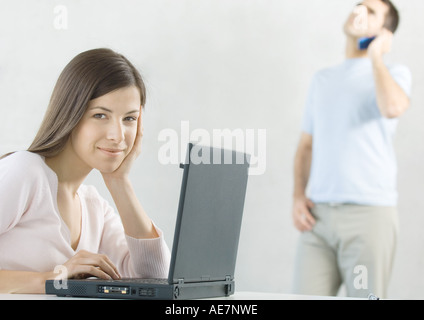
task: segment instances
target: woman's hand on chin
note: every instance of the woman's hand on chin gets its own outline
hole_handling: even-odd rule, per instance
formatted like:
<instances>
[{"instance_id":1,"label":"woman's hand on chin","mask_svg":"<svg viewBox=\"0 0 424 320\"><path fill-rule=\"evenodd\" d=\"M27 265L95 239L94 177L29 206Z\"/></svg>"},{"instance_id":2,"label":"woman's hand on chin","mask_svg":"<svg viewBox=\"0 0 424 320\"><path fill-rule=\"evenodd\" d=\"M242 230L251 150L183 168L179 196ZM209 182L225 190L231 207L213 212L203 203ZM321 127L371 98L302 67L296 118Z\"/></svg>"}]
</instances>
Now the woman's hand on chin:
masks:
<instances>
[{"instance_id":1,"label":"woman's hand on chin","mask_svg":"<svg viewBox=\"0 0 424 320\"><path fill-rule=\"evenodd\" d=\"M137 133L135 138L134 143L129 153L125 157L119 167L114 171L109 173L101 172L101 173L106 184L107 185L113 181L124 181L128 179L129 173L132 166L135 160L141 152L141 147L143 132L142 120L141 113L140 109L140 115L137 120Z\"/></svg>"}]
</instances>

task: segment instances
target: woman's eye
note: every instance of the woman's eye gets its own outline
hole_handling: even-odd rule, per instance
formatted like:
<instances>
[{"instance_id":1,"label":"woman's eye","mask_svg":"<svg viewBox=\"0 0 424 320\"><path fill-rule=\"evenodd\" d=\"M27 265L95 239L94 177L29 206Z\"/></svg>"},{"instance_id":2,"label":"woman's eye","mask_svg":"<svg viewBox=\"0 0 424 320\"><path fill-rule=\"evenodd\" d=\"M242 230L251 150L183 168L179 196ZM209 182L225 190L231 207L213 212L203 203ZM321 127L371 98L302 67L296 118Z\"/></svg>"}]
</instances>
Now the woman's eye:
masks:
<instances>
[{"instance_id":1,"label":"woman's eye","mask_svg":"<svg viewBox=\"0 0 424 320\"><path fill-rule=\"evenodd\" d=\"M125 118L124 117L124 121L135 121L138 119L135 117L130 116Z\"/></svg>"},{"instance_id":2,"label":"woman's eye","mask_svg":"<svg viewBox=\"0 0 424 320\"><path fill-rule=\"evenodd\" d=\"M99 119L104 119L106 117L105 114L94 114L94 116L92 117Z\"/></svg>"}]
</instances>

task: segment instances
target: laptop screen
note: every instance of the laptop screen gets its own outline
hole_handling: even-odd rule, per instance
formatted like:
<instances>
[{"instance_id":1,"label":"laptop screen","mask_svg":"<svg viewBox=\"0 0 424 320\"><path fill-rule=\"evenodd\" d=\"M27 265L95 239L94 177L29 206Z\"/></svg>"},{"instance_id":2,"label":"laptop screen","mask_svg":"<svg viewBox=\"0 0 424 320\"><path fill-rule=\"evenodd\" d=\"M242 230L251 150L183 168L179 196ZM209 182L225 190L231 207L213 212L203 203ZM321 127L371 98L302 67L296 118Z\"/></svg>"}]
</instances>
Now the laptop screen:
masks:
<instances>
[{"instance_id":1,"label":"laptop screen","mask_svg":"<svg viewBox=\"0 0 424 320\"><path fill-rule=\"evenodd\" d=\"M184 169L173 247L169 279L170 283L178 283L181 279L185 282L215 281L229 279L233 279L234 275L242 217L247 184L249 161L249 155L239 152L206 146L189 144L186 162Z\"/></svg>"}]
</instances>

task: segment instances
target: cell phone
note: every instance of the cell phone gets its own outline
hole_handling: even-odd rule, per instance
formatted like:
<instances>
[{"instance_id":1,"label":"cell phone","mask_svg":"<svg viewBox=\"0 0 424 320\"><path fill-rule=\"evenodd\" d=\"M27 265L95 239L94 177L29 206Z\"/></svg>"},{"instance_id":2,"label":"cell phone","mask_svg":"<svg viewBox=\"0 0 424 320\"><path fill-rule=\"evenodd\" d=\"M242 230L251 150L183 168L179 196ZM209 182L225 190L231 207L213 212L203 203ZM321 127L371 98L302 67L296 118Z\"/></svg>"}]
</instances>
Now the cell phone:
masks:
<instances>
[{"instance_id":1,"label":"cell phone","mask_svg":"<svg viewBox=\"0 0 424 320\"><path fill-rule=\"evenodd\" d=\"M374 36L372 37L363 37L358 40L358 46L359 50L366 50L370 44L376 37Z\"/></svg>"}]
</instances>

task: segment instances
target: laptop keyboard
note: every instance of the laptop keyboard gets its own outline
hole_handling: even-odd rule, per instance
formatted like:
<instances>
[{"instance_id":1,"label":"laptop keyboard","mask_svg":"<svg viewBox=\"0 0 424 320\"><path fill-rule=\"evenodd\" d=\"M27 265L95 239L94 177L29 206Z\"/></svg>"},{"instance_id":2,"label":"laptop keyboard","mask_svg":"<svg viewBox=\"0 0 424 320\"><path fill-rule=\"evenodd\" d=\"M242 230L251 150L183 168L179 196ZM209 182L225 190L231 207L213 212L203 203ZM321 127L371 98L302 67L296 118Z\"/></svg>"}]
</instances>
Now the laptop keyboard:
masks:
<instances>
[{"instance_id":1,"label":"laptop keyboard","mask_svg":"<svg viewBox=\"0 0 424 320\"><path fill-rule=\"evenodd\" d=\"M129 282L149 284L168 284L168 279L164 278L121 278L123 279L115 280L113 281L125 282Z\"/></svg>"}]
</instances>

